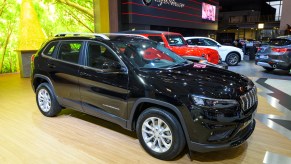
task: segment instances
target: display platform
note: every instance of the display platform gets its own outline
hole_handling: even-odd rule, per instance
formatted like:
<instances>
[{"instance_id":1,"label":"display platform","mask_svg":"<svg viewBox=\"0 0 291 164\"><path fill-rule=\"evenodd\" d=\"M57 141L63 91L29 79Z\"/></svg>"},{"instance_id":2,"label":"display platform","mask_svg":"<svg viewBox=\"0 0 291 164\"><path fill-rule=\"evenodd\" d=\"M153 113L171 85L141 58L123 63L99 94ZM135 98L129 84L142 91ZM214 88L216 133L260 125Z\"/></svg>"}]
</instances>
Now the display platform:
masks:
<instances>
[{"instance_id":1,"label":"display platform","mask_svg":"<svg viewBox=\"0 0 291 164\"><path fill-rule=\"evenodd\" d=\"M58 117L51 118L45 117L39 112L35 102L35 95L32 91L29 78L20 78L19 74L0 75L0 163L166 163L152 157L143 150L139 143L135 133L128 132L119 126L97 118L68 109L63 110ZM290 163L291 159L291 130L290 126L291 116L291 107L290 103L291 89L290 80L285 80L291 77L287 75L282 79L250 76L250 78L257 84L259 104L256 117L257 123L255 131L249 139L242 146L235 148L221 151L206 153L197 153L193 152L191 158L185 153L174 161L174 163L272 163ZM233 68L237 69L245 63Z\"/></svg>"}]
</instances>

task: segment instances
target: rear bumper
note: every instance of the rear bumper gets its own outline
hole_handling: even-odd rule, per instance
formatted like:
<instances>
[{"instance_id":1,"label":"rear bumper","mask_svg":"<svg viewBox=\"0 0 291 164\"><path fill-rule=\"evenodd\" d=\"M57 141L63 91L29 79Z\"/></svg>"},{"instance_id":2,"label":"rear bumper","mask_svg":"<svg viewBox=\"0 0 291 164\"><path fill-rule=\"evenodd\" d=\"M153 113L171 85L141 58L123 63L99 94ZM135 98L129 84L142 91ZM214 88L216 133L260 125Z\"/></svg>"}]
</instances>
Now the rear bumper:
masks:
<instances>
[{"instance_id":1,"label":"rear bumper","mask_svg":"<svg viewBox=\"0 0 291 164\"><path fill-rule=\"evenodd\" d=\"M193 142L188 143L188 146L190 150L200 152L208 152L222 150L239 146L242 144L250 137L254 130L255 129L256 121L253 119L251 123L242 129L241 131L237 133L237 137L236 137L231 141L227 143L223 144L204 144Z\"/></svg>"},{"instance_id":2,"label":"rear bumper","mask_svg":"<svg viewBox=\"0 0 291 164\"><path fill-rule=\"evenodd\" d=\"M280 60L264 59L266 60L256 60L256 65L258 65L264 67L277 69L288 70L290 69L290 64L284 61Z\"/></svg>"}]
</instances>

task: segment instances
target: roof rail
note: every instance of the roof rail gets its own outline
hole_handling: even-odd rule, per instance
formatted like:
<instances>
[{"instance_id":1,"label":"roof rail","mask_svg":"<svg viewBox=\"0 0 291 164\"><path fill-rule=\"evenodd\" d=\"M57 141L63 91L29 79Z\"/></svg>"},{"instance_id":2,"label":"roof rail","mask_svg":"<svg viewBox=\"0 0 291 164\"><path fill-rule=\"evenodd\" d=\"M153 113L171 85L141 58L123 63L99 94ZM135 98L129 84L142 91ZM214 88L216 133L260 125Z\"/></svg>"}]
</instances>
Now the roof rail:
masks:
<instances>
[{"instance_id":1,"label":"roof rail","mask_svg":"<svg viewBox=\"0 0 291 164\"><path fill-rule=\"evenodd\" d=\"M97 39L98 37L106 40L110 40L107 36L103 34L93 33L77 33L71 32L73 33L60 33L55 35L55 37L59 37L72 36L95 36Z\"/></svg>"}]
</instances>

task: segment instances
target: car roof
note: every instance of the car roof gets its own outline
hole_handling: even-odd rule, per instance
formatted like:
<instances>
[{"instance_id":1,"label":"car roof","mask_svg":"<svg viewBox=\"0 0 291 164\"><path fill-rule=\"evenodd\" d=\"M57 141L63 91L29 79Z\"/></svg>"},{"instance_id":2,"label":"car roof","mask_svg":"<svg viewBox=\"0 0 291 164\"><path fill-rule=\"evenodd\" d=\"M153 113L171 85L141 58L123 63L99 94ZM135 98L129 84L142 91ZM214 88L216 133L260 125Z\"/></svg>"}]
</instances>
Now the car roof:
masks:
<instances>
[{"instance_id":1,"label":"car roof","mask_svg":"<svg viewBox=\"0 0 291 164\"><path fill-rule=\"evenodd\" d=\"M114 41L117 37L128 38L135 38L144 39L148 39L147 37L140 35L136 34L132 34L116 33L58 33L60 34L56 34L54 38L51 40L84 40L82 39L97 40L102 41L106 40L108 41L113 39Z\"/></svg>"},{"instance_id":2,"label":"car roof","mask_svg":"<svg viewBox=\"0 0 291 164\"><path fill-rule=\"evenodd\" d=\"M167 34L174 35L172 34L181 35L180 33L165 31L149 30L130 30L126 31L122 31L118 33L131 34Z\"/></svg>"},{"instance_id":3,"label":"car roof","mask_svg":"<svg viewBox=\"0 0 291 164\"><path fill-rule=\"evenodd\" d=\"M288 36L279 36L276 38L274 39L286 39L291 40L291 35L286 35Z\"/></svg>"},{"instance_id":4,"label":"car roof","mask_svg":"<svg viewBox=\"0 0 291 164\"><path fill-rule=\"evenodd\" d=\"M195 36L191 36L189 37L183 37L186 39L198 39L201 38L210 39L212 38L206 37Z\"/></svg>"}]
</instances>

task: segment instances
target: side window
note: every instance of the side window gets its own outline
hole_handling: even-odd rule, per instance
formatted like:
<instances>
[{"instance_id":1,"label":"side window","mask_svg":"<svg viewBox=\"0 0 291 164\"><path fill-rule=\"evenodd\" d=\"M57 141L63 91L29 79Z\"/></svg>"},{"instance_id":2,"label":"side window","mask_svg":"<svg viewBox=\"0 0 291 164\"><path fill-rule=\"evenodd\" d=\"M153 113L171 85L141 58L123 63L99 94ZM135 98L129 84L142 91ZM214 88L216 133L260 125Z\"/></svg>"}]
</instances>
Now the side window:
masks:
<instances>
[{"instance_id":1,"label":"side window","mask_svg":"<svg viewBox=\"0 0 291 164\"><path fill-rule=\"evenodd\" d=\"M206 46L215 46L218 44L213 41L208 39L207 39L203 39L205 47Z\"/></svg>"},{"instance_id":2,"label":"side window","mask_svg":"<svg viewBox=\"0 0 291 164\"><path fill-rule=\"evenodd\" d=\"M188 42L187 43L190 45L200 45L199 40L200 39L190 39L186 41Z\"/></svg>"},{"instance_id":3,"label":"side window","mask_svg":"<svg viewBox=\"0 0 291 164\"><path fill-rule=\"evenodd\" d=\"M149 39L155 41L159 43L163 43L164 45L164 43L161 36L148 36Z\"/></svg>"},{"instance_id":4,"label":"side window","mask_svg":"<svg viewBox=\"0 0 291 164\"><path fill-rule=\"evenodd\" d=\"M54 51L58 42L53 42L49 43L49 45L44 49L45 50L41 53L47 56L52 57Z\"/></svg>"},{"instance_id":5,"label":"side window","mask_svg":"<svg viewBox=\"0 0 291 164\"><path fill-rule=\"evenodd\" d=\"M60 46L57 58L61 60L62 60L73 63L78 63L80 52L81 50L82 42L62 42Z\"/></svg>"},{"instance_id":6,"label":"side window","mask_svg":"<svg viewBox=\"0 0 291 164\"><path fill-rule=\"evenodd\" d=\"M87 66L99 69L110 69L119 63L117 56L110 51L109 48L101 44L95 43L89 43L88 47L87 62Z\"/></svg>"}]
</instances>

